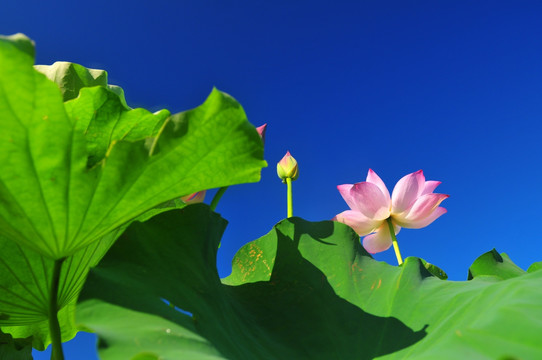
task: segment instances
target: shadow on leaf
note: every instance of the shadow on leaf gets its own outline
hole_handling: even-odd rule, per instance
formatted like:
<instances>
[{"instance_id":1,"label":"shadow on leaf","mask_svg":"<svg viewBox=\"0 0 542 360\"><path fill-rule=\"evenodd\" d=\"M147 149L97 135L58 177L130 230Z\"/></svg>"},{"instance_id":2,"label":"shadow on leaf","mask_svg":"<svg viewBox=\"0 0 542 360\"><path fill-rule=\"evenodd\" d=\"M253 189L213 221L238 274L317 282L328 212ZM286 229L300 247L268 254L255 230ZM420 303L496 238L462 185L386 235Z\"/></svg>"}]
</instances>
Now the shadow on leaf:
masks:
<instances>
[{"instance_id":1,"label":"shadow on leaf","mask_svg":"<svg viewBox=\"0 0 542 360\"><path fill-rule=\"evenodd\" d=\"M78 322L98 333L104 345L100 354L122 353L125 357L152 352L164 357L199 359L223 357L233 359L369 359L405 348L422 339L426 334L423 329L416 333L396 319L374 316L336 295L325 274L305 258L298 248L300 240L325 252L327 247L337 248L350 243L348 239L335 241L332 222L310 223L300 219L289 222L294 233L286 234L275 228L270 233L241 249L234 264L247 273L260 272L257 277L247 277L250 282L242 282L244 274L239 272L237 279L220 281L216 267L216 253L226 222L205 205L199 203L180 210L163 213L144 223L134 223L118 241L96 269L92 270L81 296L77 314ZM163 298L175 306L193 314L193 318L165 304ZM121 358L112 356L107 359Z\"/></svg>"},{"instance_id":2,"label":"shadow on leaf","mask_svg":"<svg viewBox=\"0 0 542 360\"><path fill-rule=\"evenodd\" d=\"M297 248L299 240L293 240L278 232L276 258L270 281L244 284L229 287L228 291L251 316L258 326L274 340L273 346L268 347L271 358L281 359L288 353L288 358L333 359L370 359L403 349L422 339L427 333L423 330L415 332L393 317L384 318L372 315L336 295L327 280L327 276L303 257ZM314 238L321 244L337 245Z\"/></svg>"}]
</instances>

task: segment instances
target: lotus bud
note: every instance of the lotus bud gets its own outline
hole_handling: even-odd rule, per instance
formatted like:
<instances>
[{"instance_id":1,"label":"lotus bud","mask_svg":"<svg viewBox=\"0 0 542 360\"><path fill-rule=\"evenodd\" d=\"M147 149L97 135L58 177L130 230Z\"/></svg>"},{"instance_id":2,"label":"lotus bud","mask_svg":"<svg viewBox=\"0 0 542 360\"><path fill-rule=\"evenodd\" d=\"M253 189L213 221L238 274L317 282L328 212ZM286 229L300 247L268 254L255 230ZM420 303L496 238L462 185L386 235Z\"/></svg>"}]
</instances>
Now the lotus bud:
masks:
<instances>
[{"instance_id":1,"label":"lotus bud","mask_svg":"<svg viewBox=\"0 0 542 360\"><path fill-rule=\"evenodd\" d=\"M277 165L277 173L279 177L285 182L287 178L294 180L298 178L299 173L298 172L298 165L296 159L290 155L289 150L285 156L281 159Z\"/></svg>"},{"instance_id":2,"label":"lotus bud","mask_svg":"<svg viewBox=\"0 0 542 360\"><path fill-rule=\"evenodd\" d=\"M256 129L262 140L262 142L266 143L265 142L265 135L267 124L263 124L263 125L256 128Z\"/></svg>"}]
</instances>

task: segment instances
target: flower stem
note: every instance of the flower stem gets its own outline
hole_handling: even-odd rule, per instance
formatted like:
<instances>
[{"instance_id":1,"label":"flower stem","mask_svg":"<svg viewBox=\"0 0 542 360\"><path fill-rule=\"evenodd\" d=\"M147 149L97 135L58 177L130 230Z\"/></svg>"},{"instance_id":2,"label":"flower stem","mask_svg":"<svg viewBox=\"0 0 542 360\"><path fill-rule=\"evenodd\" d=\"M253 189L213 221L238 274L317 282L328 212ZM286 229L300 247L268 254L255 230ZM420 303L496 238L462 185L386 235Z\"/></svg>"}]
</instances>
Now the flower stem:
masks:
<instances>
[{"instance_id":1,"label":"flower stem","mask_svg":"<svg viewBox=\"0 0 542 360\"><path fill-rule=\"evenodd\" d=\"M286 178L287 190L287 217L293 217L293 209L292 190L292 179L289 177Z\"/></svg>"},{"instance_id":2,"label":"flower stem","mask_svg":"<svg viewBox=\"0 0 542 360\"><path fill-rule=\"evenodd\" d=\"M58 319L58 292L61 270L62 265L65 258L61 258L54 261L53 273L49 306L49 327L52 345L51 360L64 360L64 356L62 347L61 332L60 325Z\"/></svg>"},{"instance_id":3,"label":"flower stem","mask_svg":"<svg viewBox=\"0 0 542 360\"><path fill-rule=\"evenodd\" d=\"M225 192L228 188L228 186L224 186L226 187L221 187L214 196L212 200L210 205L210 209L213 211L215 211L219 201Z\"/></svg>"},{"instance_id":4,"label":"flower stem","mask_svg":"<svg viewBox=\"0 0 542 360\"><path fill-rule=\"evenodd\" d=\"M397 259L399 265L401 265L403 262L401 254L399 248L393 225L390 216L387 220L391 237L392 238L392 242Z\"/></svg>"}]
</instances>

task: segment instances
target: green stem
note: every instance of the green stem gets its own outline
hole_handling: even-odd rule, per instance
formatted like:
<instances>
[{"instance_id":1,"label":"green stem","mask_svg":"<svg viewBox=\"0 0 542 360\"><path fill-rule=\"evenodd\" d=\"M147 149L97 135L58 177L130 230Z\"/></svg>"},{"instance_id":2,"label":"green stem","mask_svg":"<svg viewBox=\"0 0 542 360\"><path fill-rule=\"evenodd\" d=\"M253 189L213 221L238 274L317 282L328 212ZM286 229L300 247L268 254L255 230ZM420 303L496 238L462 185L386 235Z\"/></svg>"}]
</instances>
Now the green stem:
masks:
<instances>
[{"instance_id":1,"label":"green stem","mask_svg":"<svg viewBox=\"0 0 542 360\"><path fill-rule=\"evenodd\" d=\"M219 201L225 192L228 188L228 186L224 187L221 187L214 196L212 200L210 205L210 209L213 211L215 211Z\"/></svg>"},{"instance_id":2,"label":"green stem","mask_svg":"<svg viewBox=\"0 0 542 360\"><path fill-rule=\"evenodd\" d=\"M399 248L393 225L390 216L387 220L388 225L392 240L392 242L397 260L400 266L403 262L401 254Z\"/></svg>"},{"instance_id":3,"label":"green stem","mask_svg":"<svg viewBox=\"0 0 542 360\"><path fill-rule=\"evenodd\" d=\"M292 189L292 179L288 177L287 179L286 177L287 191L287 217L293 217L293 208Z\"/></svg>"},{"instance_id":4,"label":"green stem","mask_svg":"<svg viewBox=\"0 0 542 360\"><path fill-rule=\"evenodd\" d=\"M61 331L58 319L58 291L62 264L65 258L55 260L54 265L50 297L49 308L49 326L52 345L51 360L64 360L64 356L62 346Z\"/></svg>"}]
</instances>

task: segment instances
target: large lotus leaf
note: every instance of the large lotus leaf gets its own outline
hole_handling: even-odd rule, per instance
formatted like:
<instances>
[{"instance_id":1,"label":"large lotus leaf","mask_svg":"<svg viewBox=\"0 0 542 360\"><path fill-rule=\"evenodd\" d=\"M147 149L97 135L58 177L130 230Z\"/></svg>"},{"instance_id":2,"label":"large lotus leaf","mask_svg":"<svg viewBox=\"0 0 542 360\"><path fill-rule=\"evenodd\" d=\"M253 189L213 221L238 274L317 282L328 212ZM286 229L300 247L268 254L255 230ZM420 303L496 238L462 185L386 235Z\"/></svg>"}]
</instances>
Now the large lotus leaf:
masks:
<instances>
[{"instance_id":1,"label":"large lotus leaf","mask_svg":"<svg viewBox=\"0 0 542 360\"><path fill-rule=\"evenodd\" d=\"M262 143L254 127L248 123L242 107L229 96L214 89L204 104L195 109L171 116L164 121L166 113L152 114L140 109L131 110L124 105L120 97L113 96L107 88L83 88L79 97L64 104L59 87L33 68L33 56L20 49L27 39L5 37L0 39L0 162L3 166L0 176L0 234L54 259L66 257L148 210L168 200L205 189L259 180L261 167L265 166ZM85 126L78 124L79 118Z\"/></svg>"},{"instance_id":2,"label":"large lotus leaf","mask_svg":"<svg viewBox=\"0 0 542 360\"><path fill-rule=\"evenodd\" d=\"M459 356L470 359L542 359L539 329L542 322L542 270L509 278L485 275L461 282L440 280L429 273L420 259L409 257L400 268L373 260L363 249L356 234L345 225L329 221L312 223L295 217L282 221L267 235L244 246L234 258L232 274L220 283L215 265L216 249L226 222L201 205L159 215L144 223L133 223L98 266L92 270L78 305L77 320L100 335L99 350L102 359L133 359L144 354L150 359L207 358L248 359L370 359L380 356L384 359L455 359ZM176 309L170 308L163 299L176 305ZM485 254L479 261L490 262Z\"/></svg>"},{"instance_id":3,"label":"large lotus leaf","mask_svg":"<svg viewBox=\"0 0 542 360\"><path fill-rule=\"evenodd\" d=\"M358 358L368 359L406 347L423 338L424 330L414 332L395 318L373 316L336 295L323 273L303 257L292 240L276 230L242 250L240 257L251 256L252 264L247 263L251 273L242 284L234 286L221 283L216 268L216 252L226 222L204 205L195 205L181 210L161 214L144 223L133 223L89 277L82 294L77 313L78 321L100 336L100 356L104 359L130 359L147 354L149 358L178 359L182 358L199 359L219 358L238 359L302 359ZM310 232L297 233L303 240L340 248L338 259L336 253L327 260L345 262L353 252L356 235L347 227L327 221L305 229ZM178 311L165 304L164 299L183 309ZM325 258L329 253L324 246L319 255Z\"/></svg>"}]
</instances>

